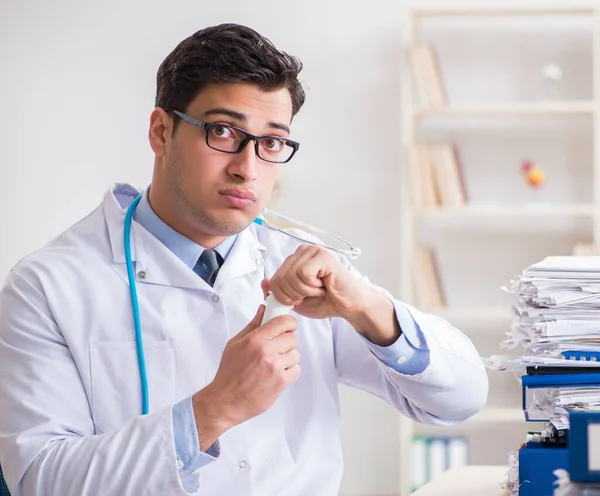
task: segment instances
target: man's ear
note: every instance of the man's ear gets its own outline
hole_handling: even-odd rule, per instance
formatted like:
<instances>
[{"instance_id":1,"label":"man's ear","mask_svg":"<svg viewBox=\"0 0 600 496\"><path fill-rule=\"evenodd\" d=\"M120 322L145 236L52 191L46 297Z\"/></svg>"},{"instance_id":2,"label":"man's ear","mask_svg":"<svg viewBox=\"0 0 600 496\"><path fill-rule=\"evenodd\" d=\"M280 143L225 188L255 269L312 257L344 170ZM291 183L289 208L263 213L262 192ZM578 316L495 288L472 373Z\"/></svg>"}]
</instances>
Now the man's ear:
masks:
<instances>
[{"instance_id":1,"label":"man's ear","mask_svg":"<svg viewBox=\"0 0 600 496\"><path fill-rule=\"evenodd\" d=\"M150 145L156 156L164 156L166 152L166 148L172 137L173 127L173 120L168 113L164 111L164 109L158 107L153 110L150 117L149 138Z\"/></svg>"}]
</instances>

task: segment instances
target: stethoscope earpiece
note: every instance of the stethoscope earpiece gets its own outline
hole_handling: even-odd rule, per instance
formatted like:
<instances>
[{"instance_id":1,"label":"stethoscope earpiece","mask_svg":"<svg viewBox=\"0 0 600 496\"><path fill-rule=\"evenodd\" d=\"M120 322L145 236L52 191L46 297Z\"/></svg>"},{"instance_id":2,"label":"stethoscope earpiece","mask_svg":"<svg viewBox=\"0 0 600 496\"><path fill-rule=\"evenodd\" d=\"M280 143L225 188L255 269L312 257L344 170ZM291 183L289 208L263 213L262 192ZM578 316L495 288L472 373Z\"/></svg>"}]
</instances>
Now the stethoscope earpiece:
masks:
<instances>
[{"instance_id":1,"label":"stethoscope earpiece","mask_svg":"<svg viewBox=\"0 0 600 496\"><path fill-rule=\"evenodd\" d=\"M360 248L353 245L349 242L329 232L306 223L286 216L281 214L264 208L262 217L258 217L254 219L254 223L263 226L272 230L280 232L301 242L323 247L346 256L350 259L355 260L360 256L361 252ZM303 229L317 234L326 236L335 240L348 248L340 248L329 245L304 238L286 230L278 228L264 219L264 215L271 216L284 220Z\"/></svg>"}]
</instances>

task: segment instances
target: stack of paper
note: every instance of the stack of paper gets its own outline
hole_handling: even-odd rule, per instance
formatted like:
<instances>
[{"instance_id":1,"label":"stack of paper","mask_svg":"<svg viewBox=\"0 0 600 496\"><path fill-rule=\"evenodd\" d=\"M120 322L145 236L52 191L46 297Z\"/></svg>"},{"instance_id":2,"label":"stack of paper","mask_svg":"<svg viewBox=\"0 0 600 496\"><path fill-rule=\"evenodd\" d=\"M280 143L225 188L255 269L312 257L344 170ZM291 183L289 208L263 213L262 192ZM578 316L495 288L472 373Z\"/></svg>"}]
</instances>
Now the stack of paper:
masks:
<instances>
[{"instance_id":1,"label":"stack of paper","mask_svg":"<svg viewBox=\"0 0 600 496\"><path fill-rule=\"evenodd\" d=\"M516 357L494 356L487 360L487 365L492 368L519 372L522 376L525 415L528 420L551 421L558 430L568 428L568 413L572 410L600 408L600 256L553 256L545 259L527 268L522 275L512 282L508 290L513 296L512 310L513 320L510 331L502 345L506 348L522 348L522 354Z\"/></svg>"},{"instance_id":2,"label":"stack of paper","mask_svg":"<svg viewBox=\"0 0 600 496\"><path fill-rule=\"evenodd\" d=\"M588 411L600 409L600 256L555 256L546 258L528 268L505 289L512 295L511 311L514 319L502 347L511 349L520 348L520 353L511 356L497 355L485 360L488 368L510 371L518 375L522 386L522 402L525 420L544 423L544 428L538 433L533 433L519 449L516 472L514 456L509 461L506 486L513 493L527 483L529 494L550 494L556 489L561 496L579 494L562 478L556 486L555 470L568 468L570 428L569 421L571 413L578 410Z\"/></svg>"},{"instance_id":3,"label":"stack of paper","mask_svg":"<svg viewBox=\"0 0 600 496\"><path fill-rule=\"evenodd\" d=\"M515 317L510 335L505 344L510 347L521 345L525 356L563 358L562 353L566 351L583 351L600 352L600 255L587 257L549 257L525 270L520 278L514 281L510 289L515 298L512 309Z\"/></svg>"}]
</instances>

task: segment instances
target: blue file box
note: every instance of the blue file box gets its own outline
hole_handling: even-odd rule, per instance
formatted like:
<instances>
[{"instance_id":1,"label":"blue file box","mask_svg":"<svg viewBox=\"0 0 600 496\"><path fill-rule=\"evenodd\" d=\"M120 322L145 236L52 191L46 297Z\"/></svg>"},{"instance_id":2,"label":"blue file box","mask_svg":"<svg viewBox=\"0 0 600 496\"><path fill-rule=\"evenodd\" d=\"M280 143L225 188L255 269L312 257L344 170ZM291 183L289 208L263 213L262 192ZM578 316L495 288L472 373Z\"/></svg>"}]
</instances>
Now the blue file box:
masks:
<instances>
[{"instance_id":1,"label":"blue file box","mask_svg":"<svg viewBox=\"0 0 600 496\"><path fill-rule=\"evenodd\" d=\"M530 442L524 447L519 450L519 496L549 496L553 494L555 487L556 476L552 473L558 468L568 470L569 451L567 447L544 447L540 443Z\"/></svg>"},{"instance_id":2,"label":"blue file box","mask_svg":"<svg viewBox=\"0 0 600 496\"><path fill-rule=\"evenodd\" d=\"M571 481L583 483L600 483L600 470L599 461L597 455L595 460L589 457L593 455L590 450L590 444L594 443L597 446L600 442L600 436L598 432L600 428L600 412L596 411L571 411L569 415L570 430L569 435L569 474ZM596 436L594 440L590 439L589 435L594 432L594 428Z\"/></svg>"}]
</instances>

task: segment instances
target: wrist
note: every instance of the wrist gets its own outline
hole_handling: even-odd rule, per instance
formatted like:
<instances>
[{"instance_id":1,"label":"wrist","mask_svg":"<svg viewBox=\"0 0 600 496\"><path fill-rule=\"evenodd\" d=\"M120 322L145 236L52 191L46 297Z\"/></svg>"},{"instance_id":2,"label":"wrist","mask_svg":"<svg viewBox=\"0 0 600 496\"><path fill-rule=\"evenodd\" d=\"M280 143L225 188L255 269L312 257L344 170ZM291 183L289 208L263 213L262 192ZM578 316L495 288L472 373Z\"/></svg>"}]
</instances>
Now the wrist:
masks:
<instances>
[{"instance_id":1,"label":"wrist","mask_svg":"<svg viewBox=\"0 0 600 496\"><path fill-rule=\"evenodd\" d=\"M388 346L392 344L397 340L401 333L396 317L393 303L384 295L372 288L365 288L365 293L361 301L362 303L354 310L345 315L344 317L354 329L372 343L381 346Z\"/></svg>"},{"instance_id":2,"label":"wrist","mask_svg":"<svg viewBox=\"0 0 600 496\"><path fill-rule=\"evenodd\" d=\"M364 334L369 329L372 322L371 315L379 309L380 310L383 304L381 298L385 298L372 288L364 286L358 299L358 302L345 312L342 317L352 325L358 333Z\"/></svg>"},{"instance_id":3,"label":"wrist","mask_svg":"<svg viewBox=\"0 0 600 496\"><path fill-rule=\"evenodd\" d=\"M194 412L194 416L199 438L201 451L205 451L213 445L221 435L236 424L228 413L228 409L226 404L220 396L213 389L211 384L204 388L193 395L192 402Z\"/></svg>"}]
</instances>

